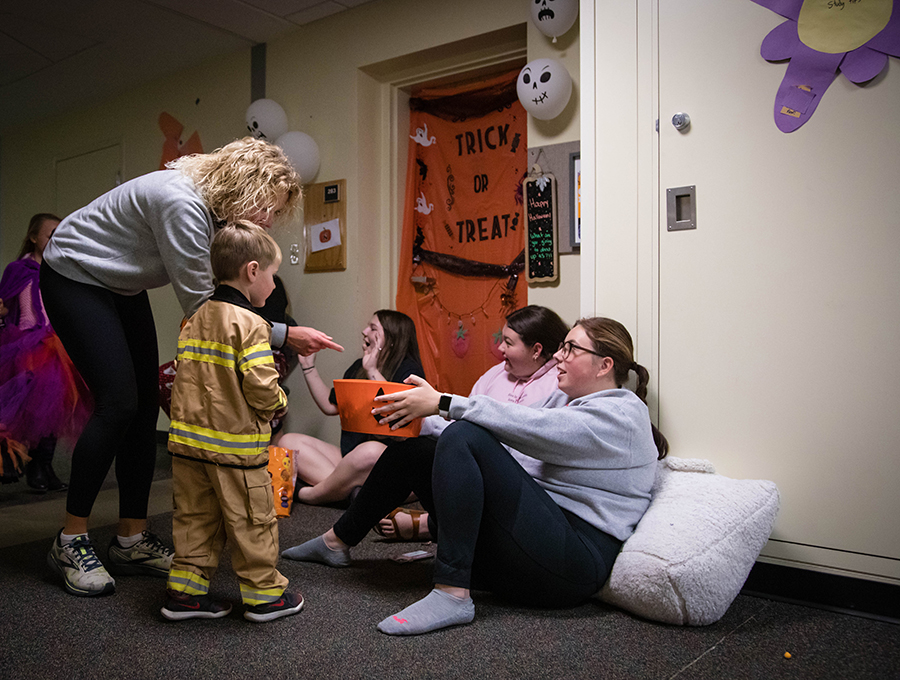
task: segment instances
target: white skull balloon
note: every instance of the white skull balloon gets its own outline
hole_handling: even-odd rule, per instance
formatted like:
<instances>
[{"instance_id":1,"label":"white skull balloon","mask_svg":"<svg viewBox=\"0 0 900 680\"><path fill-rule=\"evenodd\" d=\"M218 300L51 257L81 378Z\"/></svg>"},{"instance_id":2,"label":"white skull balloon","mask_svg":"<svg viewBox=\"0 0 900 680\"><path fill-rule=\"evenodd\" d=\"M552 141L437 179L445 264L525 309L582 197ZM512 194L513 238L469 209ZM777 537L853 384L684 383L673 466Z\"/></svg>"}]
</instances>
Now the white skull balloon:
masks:
<instances>
[{"instance_id":1,"label":"white skull balloon","mask_svg":"<svg viewBox=\"0 0 900 680\"><path fill-rule=\"evenodd\" d=\"M564 65L557 60L544 58L527 63L519 75L517 81L517 95L524 108L534 117L543 120L552 119L559 115L566 106L571 96L572 88L572 80Z\"/></svg>"},{"instance_id":2,"label":"white skull balloon","mask_svg":"<svg viewBox=\"0 0 900 680\"><path fill-rule=\"evenodd\" d=\"M248 131L253 137L273 142L288 131L288 121L286 113L278 103L270 99L257 99L248 108L245 116Z\"/></svg>"},{"instance_id":3,"label":"white skull balloon","mask_svg":"<svg viewBox=\"0 0 900 680\"><path fill-rule=\"evenodd\" d=\"M532 0L531 9L532 20L540 31L545 35L553 38L553 42L556 42L556 37L564 34L573 26L578 14L578 0Z\"/></svg>"}]
</instances>

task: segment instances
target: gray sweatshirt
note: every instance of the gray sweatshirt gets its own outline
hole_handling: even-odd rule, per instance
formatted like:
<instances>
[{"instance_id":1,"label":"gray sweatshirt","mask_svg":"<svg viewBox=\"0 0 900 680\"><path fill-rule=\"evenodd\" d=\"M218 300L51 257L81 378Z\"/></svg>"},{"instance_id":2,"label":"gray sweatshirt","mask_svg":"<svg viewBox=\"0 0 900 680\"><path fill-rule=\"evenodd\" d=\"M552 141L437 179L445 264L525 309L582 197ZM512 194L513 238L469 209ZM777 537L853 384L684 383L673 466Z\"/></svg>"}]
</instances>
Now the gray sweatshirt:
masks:
<instances>
[{"instance_id":1,"label":"gray sweatshirt","mask_svg":"<svg viewBox=\"0 0 900 680\"><path fill-rule=\"evenodd\" d=\"M649 505L651 488L656 474L658 452L653 440L647 406L628 389L610 389L572 400L558 389L543 402L527 406L498 402L486 396L465 397L453 396L449 416L483 426L505 444L527 472L543 487L558 505L583 519L593 526L623 541L629 537Z\"/></svg>"},{"instance_id":2,"label":"gray sweatshirt","mask_svg":"<svg viewBox=\"0 0 900 680\"><path fill-rule=\"evenodd\" d=\"M209 255L214 228L211 214L192 181L177 170L164 170L150 173L125 182L65 218L57 228L43 255L55 272L75 281L103 287L119 294L132 295L171 283L185 315L189 318L214 291ZM285 324L273 324L272 345L280 348L286 336Z\"/></svg>"}]
</instances>

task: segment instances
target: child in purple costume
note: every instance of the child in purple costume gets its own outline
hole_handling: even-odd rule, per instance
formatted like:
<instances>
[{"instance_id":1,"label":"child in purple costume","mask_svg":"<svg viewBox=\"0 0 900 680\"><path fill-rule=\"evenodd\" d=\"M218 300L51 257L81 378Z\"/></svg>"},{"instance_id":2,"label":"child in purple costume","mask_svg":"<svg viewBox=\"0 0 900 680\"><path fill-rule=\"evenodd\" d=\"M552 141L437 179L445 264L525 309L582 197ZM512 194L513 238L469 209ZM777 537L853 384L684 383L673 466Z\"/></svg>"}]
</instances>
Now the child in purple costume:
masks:
<instances>
[{"instance_id":1,"label":"child in purple costume","mask_svg":"<svg viewBox=\"0 0 900 680\"><path fill-rule=\"evenodd\" d=\"M31 459L25 467L27 483L36 491L63 490L68 487L56 476L52 463L58 437L77 438L91 411L90 398L87 388L62 346L45 314L39 289L39 273L43 251L60 219L50 213L39 213L32 218L18 258L7 266L0 281L0 409L0 423L5 439L28 447ZM14 481L8 475L5 481Z\"/></svg>"}]
</instances>

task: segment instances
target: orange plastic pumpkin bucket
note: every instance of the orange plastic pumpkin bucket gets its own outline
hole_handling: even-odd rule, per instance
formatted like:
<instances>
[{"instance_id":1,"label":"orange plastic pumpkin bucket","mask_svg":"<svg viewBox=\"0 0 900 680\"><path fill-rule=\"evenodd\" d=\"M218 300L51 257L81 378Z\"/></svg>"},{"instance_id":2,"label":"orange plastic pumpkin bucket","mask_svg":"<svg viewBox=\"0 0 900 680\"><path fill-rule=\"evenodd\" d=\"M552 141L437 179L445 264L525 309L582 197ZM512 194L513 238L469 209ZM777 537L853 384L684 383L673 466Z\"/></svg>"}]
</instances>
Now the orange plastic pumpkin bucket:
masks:
<instances>
[{"instance_id":1,"label":"orange plastic pumpkin bucket","mask_svg":"<svg viewBox=\"0 0 900 680\"><path fill-rule=\"evenodd\" d=\"M389 425L378 424L379 417L370 412L379 404L373 400L377 396L413 389L413 385L383 381L376 381L357 379L338 379L333 382L342 429L347 431L385 436L404 437L414 437L419 435L421 427L421 419L417 419L403 427L392 431Z\"/></svg>"}]
</instances>

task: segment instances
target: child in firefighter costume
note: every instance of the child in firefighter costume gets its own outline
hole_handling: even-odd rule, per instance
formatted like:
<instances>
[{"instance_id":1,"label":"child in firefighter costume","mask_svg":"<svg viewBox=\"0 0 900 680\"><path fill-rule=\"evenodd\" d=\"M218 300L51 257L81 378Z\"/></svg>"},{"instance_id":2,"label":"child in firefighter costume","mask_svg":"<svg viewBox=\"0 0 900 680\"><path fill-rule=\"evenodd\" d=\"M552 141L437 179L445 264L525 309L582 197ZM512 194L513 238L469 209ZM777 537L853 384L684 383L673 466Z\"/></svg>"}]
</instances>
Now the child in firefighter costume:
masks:
<instances>
[{"instance_id":1,"label":"child in firefighter costume","mask_svg":"<svg viewBox=\"0 0 900 680\"><path fill-rule=\"evenodd\" d=\"M212 297L189 319L178 337L178 368L173 388L168 448L173 458L173 489L174 497L173 536L175 552L167 584L168 599L161 612L168 620L226 617L232 605L211 598L208 589L227 538L232 547L232 564L239 579L245 619L260 623L299 612L304 604L301 594L284 592L289 581L276 569L279 546L272 485L267 469L271 419L287 409L286 395L280 387L270 345L270 324L252 308L261 307L275 286L273 278L282 259L278 246L264 230L248 222L237 222L221 229L214 238L210 253L212 270L218 285Z\"/></svg>"}]
</instances>

